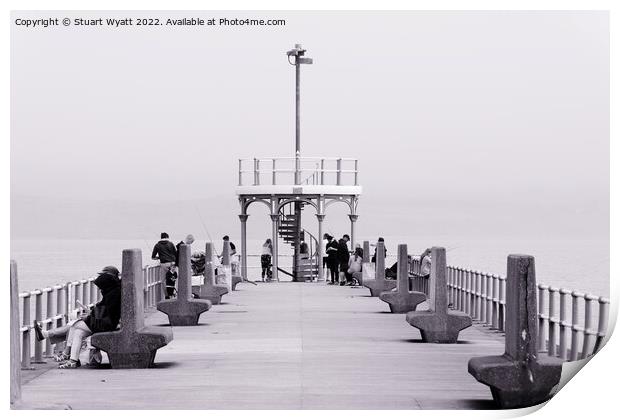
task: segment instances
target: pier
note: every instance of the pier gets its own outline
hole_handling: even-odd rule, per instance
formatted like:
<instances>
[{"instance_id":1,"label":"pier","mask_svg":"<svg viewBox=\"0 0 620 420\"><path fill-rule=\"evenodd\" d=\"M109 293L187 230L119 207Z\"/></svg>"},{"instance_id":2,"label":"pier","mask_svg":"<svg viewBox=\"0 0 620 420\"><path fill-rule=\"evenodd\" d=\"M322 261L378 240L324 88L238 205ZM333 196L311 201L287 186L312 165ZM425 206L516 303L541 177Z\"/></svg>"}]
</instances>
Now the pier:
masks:
<instances>
[{"instance_id":1,"label":"pier","mask_svg":"<svg viewBox=\"0 0 620 420\"><path fill-rule=\"evenodd\" d=\"M430 273L423 273L419 255L407 255L407 244L388 244L399 249L397 278L386 278L384 242L377 242L376 263L369 262L369 242L365 241L361 286L329 286L323 267L323 224L328 206L345 202L349 210L351 248L359 241L356 230L358 200L363 190L359 182L359 162L356 158L302 156L300 145L300 64L313 64L299 44L286 55L296 71L296 156L239 159L237 194L240 206L240 261L231 262L227 237L217 276L209 258L197 285L191 277L191 244L179 245L178 297L165 301L164 266L144 266L140 249L123 250L123 305L119 330L95 333L90 345L113 355L94 368L58 371L52 357L65 345L35 340L32 321L37 319L45 330L66 325L90 310L102 296L91 278L19 293L18 264L11 262L11 406L15 408L128 409L483 409L528 407L552 397L558 386L563 362L586 359L601 349L608 335L609 299L536 282L534 255L508 255L507 273L493 273L450 265L448 251L439 244L431 249ZM257 202L267 206L272 223L272 282L254 283L248 274L247 225L249 206ZM292 274L279 269L278 244L283 242L293 248ZM317 230L302 227L303 207L315 210ZM217 244L208 242L204 252L210 257ZM146 337L136 350L132 336ZM292 281L280 281L279 271L289 275ZM339 271L346 271L347 249ZM191 296L194 289L204 300Z\"/></svg>"}]
</instances>

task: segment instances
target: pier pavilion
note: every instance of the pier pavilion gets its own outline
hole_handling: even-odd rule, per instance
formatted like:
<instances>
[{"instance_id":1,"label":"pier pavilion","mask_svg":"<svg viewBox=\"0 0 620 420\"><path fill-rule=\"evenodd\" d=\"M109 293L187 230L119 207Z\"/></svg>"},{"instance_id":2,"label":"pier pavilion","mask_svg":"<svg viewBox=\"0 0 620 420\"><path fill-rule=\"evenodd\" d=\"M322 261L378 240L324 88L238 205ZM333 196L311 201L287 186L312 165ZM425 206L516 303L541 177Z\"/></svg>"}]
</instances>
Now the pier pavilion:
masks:
<instances>
[{"instance_id":1,"label":"pier pavilion","mask_svg":"<svg viewBox=\"0 0 620 420\"><path fill-rule=\"evenodd\" d=\"M239 159L239 182L236 192L239 198L241 211L239 215L241 223L241 265L242 277L247 280L247 242L246 225L248 218L247 208L253 203L262 203L268 207L272 224L273 264L273 279L278 279L278 238L294 247L293 273L289 273L294 281L303 281L324 278L322 261L325 251L322 241L324 231L323 224L328 207L337 202L342 202L348 204L349 210L351 244L355 244L355 228L358 217L357 208L362 189L358 182L358 160L350 158L304 157L298 156L291 158L265 158ZM302 226L301 211L305 206L310 206L314 209L318 225L316 235ZM307 253L301 246L302 242L306 242L308 246Z\"/></svg>"}]
</instances>

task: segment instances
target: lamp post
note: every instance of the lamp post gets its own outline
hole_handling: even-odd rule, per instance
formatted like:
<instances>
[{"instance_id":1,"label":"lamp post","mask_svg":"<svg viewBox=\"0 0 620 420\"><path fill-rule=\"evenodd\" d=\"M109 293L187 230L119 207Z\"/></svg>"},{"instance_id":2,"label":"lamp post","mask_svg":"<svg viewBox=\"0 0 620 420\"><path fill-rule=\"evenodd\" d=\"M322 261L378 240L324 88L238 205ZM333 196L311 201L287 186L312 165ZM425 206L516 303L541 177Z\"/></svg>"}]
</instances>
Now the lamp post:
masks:
<instances>
[{"instance_id":1,"label":"lamp post","mask_svg":"<svg viewBox=\"0 0 620 420\"><path fill-rule=\"evenodd\" d=\"M295 104L296 108L296 121L295 144L295 185L301 184L300 161L300 68L301 64L313 64L312 58L304 57L306 50L302 48L301 44L295 44L295 47L287 52L287 57L290 64L295 66L296 82L295 96L296 100ZM293 274L294 276L293 281L300 281L298 274L298 270L300 259L301 221L301 203L297 200L294 205L296 224L296 231L294 246Z\"/></svg>"}]
</instances>

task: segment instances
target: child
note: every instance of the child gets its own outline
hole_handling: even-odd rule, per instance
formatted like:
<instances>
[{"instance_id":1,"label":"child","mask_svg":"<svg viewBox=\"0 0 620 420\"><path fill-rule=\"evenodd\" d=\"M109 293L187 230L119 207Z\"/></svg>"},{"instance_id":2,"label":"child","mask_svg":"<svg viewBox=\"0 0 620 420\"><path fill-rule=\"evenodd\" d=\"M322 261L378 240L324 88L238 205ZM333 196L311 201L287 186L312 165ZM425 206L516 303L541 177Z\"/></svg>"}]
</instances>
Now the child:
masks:
<instances>
[{"instance_id":1,"label":"child","mask_svg":"<svg viewBox=\"0 0 620 420\"><path fill-rule=\"evenodd\" d=\"M169 299L175 296L176 289L176 280L178 277L177 268L175 265L171 265L166 273L166 294L165 299Z\"/></svg>"}]
</instances>

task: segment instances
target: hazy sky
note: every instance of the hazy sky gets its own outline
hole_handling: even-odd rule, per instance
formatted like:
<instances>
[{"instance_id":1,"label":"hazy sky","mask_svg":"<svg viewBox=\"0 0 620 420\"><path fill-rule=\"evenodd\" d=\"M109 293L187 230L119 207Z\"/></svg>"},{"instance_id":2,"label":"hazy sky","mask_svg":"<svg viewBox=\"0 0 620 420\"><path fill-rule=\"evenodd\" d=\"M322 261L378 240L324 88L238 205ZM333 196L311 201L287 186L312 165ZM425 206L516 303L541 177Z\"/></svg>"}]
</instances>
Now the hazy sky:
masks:
<instances>
[{"instance_id":1,"label":"hazy sky","mask_svg":"<svg viewBox=\"0 0 620 420\"><path fill-rule=\"evenodd\" d=\"M396 232L405 222L431 233L437 229L479 232L513 224L507 233L532 229L549 235L609 235L609 14L600 12L471 12L320 12L270 13L152 12L152 17L240 17L286 18L286 27L65 28L29 29L12 25L11 146L12 236L97 236L158 232L164 224L180 230L196 224L197 206L209 225L236 226L238 209L234 192L238 157L292 155L294 144L294 72L284 53L296 43L302 43L315 63L302 69L302 155L359 157L363 194L359 206L361 232ZM146 17L149 13L15 13L16 17ZM168 220L181 201L187 205L173 221ZM344 217L344 208L334 212Z\"/></svg>"}]
</instances>

